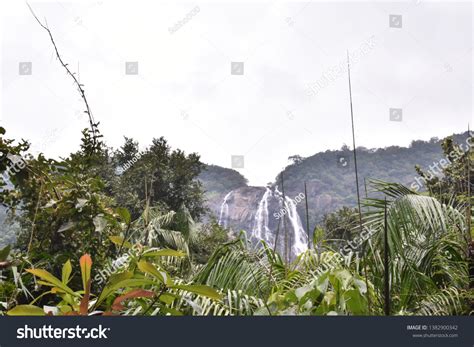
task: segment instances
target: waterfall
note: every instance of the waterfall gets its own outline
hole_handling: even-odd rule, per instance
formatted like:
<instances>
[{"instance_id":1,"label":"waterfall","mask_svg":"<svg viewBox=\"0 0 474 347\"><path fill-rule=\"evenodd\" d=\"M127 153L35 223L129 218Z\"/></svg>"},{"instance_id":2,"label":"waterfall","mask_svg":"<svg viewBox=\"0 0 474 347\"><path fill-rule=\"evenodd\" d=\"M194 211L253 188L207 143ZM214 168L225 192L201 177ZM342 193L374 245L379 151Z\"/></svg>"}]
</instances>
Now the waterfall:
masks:
<instances>
[{"instance_id":1,"label":"waterfall","mask_svg":"<svg viewBox=\"0 0 474 347\"><path fill-rule=\"evenodd\" d=\"M285 200L283 204L283 194L279 190L277 185L275 188L275 197L277 197L279 201L280 210L279 212L282 217L280 218L285 218L290 223L287 223L288 229L288 238L290 246L290 251L291 255L295 256L300 254L308 249L307 245L308 237L306 232L302 224L301 219L297 211L297 205L294 200L285 195ZM283 244L284 236L284 231L282 228L280 231L279 244Z\"/></svg>"},{"instance_id":2,"label":"waterfall","mask_svg":"<svg viewBox=\"0 0 474 347\"><path fill-rule=\"evenodd\" d=\"M263 239L272 248L274 244L276 235L276 230L270 230L270 220L274 215L278 215L282 218L286 218L287 224L288 237L291 255L296 256L307 250L307 235L297 211L297 203L289 197L285 197L285 201L283 201L283 196L276 186L274 192L268 186L258 205L251 236L251 240L258 242ZM276 199L278 203L276 205L281 209L278 211L269 211L269 207L271 199ZM278 249L282 247L284 238L283 225L280 228L279 245ZM277 212L272 214L269 212ZM274 209L275 204L272 204ZM277 224L272 222L272 225Z\"/></svg>"},{"instance_id":3,"label":"waterfall","mask_svg":"<svg viewBox=\"0 0 474 347\"><path fill-rule=\"evenodd\" d=\"M226 228L227 228L228 224L229 210L229 206L227 202L233 192L233 190L226 194L226 195L221 205L219 219L218 224L223 227Z\"/></svg>"},{"instance_id":4,"label":"waterfall","mask_svg":"<svg viewBox=\"0 0 474 347\"><path fill-rule=\"evenodd\" d=\"M272 246L274 236L269 227L269 200L273 195L271 190L267 187L265 192L262 198L259 203L257 211L255 217L254 227L253 228L251 238L258 240L263 240Z\"/></svg>"},{"instance_id":5,"label":"waterfall","mask_svg":"<svg viewBox=\"0 0 474 347\"><path fill-rule=\"evenodd\" d=\"M291 252L293 255L297 255L307 250L308 249L307 244L308 238L307 234L302 225L302 223L298 213L296 205L294 201L288 197L285 197L285 207L288 212L288 219L290 222L292 229L292 234L290 234L291 246Z\"/></svg>"}]
</instances>

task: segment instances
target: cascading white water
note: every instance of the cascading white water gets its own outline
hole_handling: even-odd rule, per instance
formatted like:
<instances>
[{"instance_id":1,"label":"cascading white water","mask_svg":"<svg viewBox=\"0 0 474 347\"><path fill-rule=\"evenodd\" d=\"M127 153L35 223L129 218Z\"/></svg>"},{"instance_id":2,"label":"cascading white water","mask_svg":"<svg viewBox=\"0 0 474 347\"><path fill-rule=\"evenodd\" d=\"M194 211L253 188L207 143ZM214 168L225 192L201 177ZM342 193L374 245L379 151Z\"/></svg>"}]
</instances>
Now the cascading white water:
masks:
<instances>
[{"instance_id":1,"label":"cascading white water","mask_svg":"<svg viewBox=\"0 0 474 347\"><path fill-rule=\"evenodd\" d=\"M286 196L283 204L283 195L276 186L273 193L270 188L267 187L266 191L259 203L255 217L254 228L253 226L251 238L256 241L263 240L273 248L276 236L276 232L269 229L270 215L278 215L282 218L286 218L289 222L288 228L290 245L290 251L292 255L297 255L307 250L307 234L304 228L303 228L301 220L297 211L297 207L295 201ZM280 210L278 213L270 214L269 209L269 204L271 199L277 199ZM283 236L282 227L280 230L280 235L278 243L281 248Z\"/></svg>"},{"instance_id":2,"label":"cascading white water","mask_svg":"<svg viewBox=\"0 0 474 347\"><path fill-rule=\"evenodd\" d=\"M233 192L233 190L226 194L226 196L224 198L223 202L221 205L220 213L219 218L218 224L223 227L226 228L227 228L228 224L229 210L228 200L232 194Z\"/></svg>"},{"instance_id":3,"label":"cascading white water","mask_svg":"<svg viewBox=\"0 0 474 347\"><path fill-rule=\"evenodd\" d=\"M273 195L271 190L267 187L265 192L262 198L259 203L257 211L255 217L254 227L253 228L251 237L258 240L263 240L271 245L273 242L274 236L269 228L269 200Z\"/></svg>"},{"instance_id":4,"label":"cascading white water","mask_svg":"<svg viewBox=\"0 0 474 347\"><path fill-rule=\"evenodd\" d=\"M292 244L291 246L292 254L297 255L307 250L308 249L307 245L308 237L302 225L301 219L300 219L295 202L287 196L285 198L285 207L288 212L288 218L292 227L292 231L291 240Z\"/></svg>"}]
</instances>

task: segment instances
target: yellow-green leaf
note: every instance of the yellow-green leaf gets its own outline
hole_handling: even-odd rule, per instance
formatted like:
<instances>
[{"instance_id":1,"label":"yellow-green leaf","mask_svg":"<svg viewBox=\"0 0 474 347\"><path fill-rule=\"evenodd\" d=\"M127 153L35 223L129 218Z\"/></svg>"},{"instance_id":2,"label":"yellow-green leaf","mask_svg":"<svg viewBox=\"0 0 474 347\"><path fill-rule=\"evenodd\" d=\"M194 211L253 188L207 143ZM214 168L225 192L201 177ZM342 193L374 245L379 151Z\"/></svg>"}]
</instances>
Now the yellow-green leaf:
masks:
<instances>
[{"instance_id":1,"label":"yellow-green leaf","mask_svg":"<svg viewBox=\"0 0 474 347\"><path fill-rule=\"evenodd\" d=\"M142 272L150 274L164 284L167 284L169 276L163 271L158 271L160 270L156 269L154 265L145 261L140 261L137 265L139 266L138 267Z\"/></svg>"},{"instance_id":2,"label":"yellow-green leaf","mask_svg":"<svg viewBox=\"0 0 474 347\"><path fill-rule=\"evenodd\" d=\"M115 285L117 283L122 281L126 279L129 279L133 277L133 273L130 271L124 271L124 272L113 274L110 276L108 282L106 283L106 287L111 287Z\"/></svg>"},{"instance_id":3,"label":"yellow-green leaf","mask_svg":"<svg viewBox=\"0 0 474 347\"><path fill-rule=\"evenodd\" d=\"M221 299L221 295L214 289L208 286L202 285L172 285L174 286L170 286L170 288L183 290L197 294L203 296L208 297L212 299L219 300Z\"/></svg>"},{"instance_id":4,"label":"yellow-green leaf","mask_svg":"<svg viewBox=\"0 0 474 347\"><path fill-rule=\"evenodd\" d=\"M62 270L62 281L66 286L69 281L72 271L72 266L70 260L69 260L63 265Z\"/></svg>"},{"instance_id":5,"label":"yellow-green leaf","mask_svg":"<svg viewBox=\"0 0 474 347\"><path fill-rule=\"evenodd\" d=\"M7 315L12 316L45 316L45 313L43 309L39 307L32 305L18 305L7 312Z\"/></svg>"},{"instance_id":6,"label":"yellow-green leaf","mask_svg":"<svg viewBox=\"0 0 474 347\"><path fill-rule=\"evenodd\" d=\"M10 244L9 246L8 244L6 247L0 250L0 261L6 261L9 255L11 248Z\"/></svg>"},{"instance_id":7,"label":"yellow-green leaf","mask_svg":"<svg viewBox=\"0 0 474 347\"><path fill-rule=\"evenodd\" d=\"M130 224L131 220L131 215L129 211L126 208L120 207L116 209L116 211L117 213L126 224Z\"/></svg>"},{"instance_id":8,"label":"yellow-green leaf","mask_svg":"<svg viewBox=\"0 0 474 347\"><path fill-rule=\"evenodd\" d=\"M163 294L159 297L159 300L168 305L170 305L175 301L177 296L170 294L165 294L167 293Z\"/></svg>"},{"instance_id":9,"label":"yellow-green leaf","mask_svg":"<svg viewBox=\"0 0 474 347\"><path fill-rule=\"evenodd\" d=\"M133 246L130 242L126 241L123 240L125 239L119 236L109 236L109 239L115 244L119 246L121 246L125 248L133 248Z\"/></svg>"},{"instance_id":10,"label":"yellow-green leaf","mask_svg":"<svg viewBox=\"0 0 474 347\"><path fill-rule=\"evenodd\" d=\"M126 288L141 287L147 285L152 285L157 284L151 280L130 278L131 279L125 279L113 284L114 285L108 285L104 288L97 301L96 306L98 306L106 299L117 290L122 288Z\"/></svg>"},{"instance_id":11,"label":"yellow-green leaf","mask_svg":"<svg viewBox=\"0 0 474 347\"><path fill-rule=\"evenodd\" d=\"M143 254L143 257L161 257L165 256L178 257L184 257L187 255L184 252L171 249L161 249L163 250L153 251L147 252Z\"/></svg>"},{"instance_id":12,"label":"yellow-green leaf","mask_svg":"<svg viewBox=\"0 0 474 347\"><path fill-rule=\"evenodd\" d=\"M70 294L75 295L74 291L57 278L47 271L46 270L38 269L28 269L26 271L46 281L47 282L43 284L45 284L49 283L49 285L58 287L59 288Z\"/></svg>"}]
</instances>

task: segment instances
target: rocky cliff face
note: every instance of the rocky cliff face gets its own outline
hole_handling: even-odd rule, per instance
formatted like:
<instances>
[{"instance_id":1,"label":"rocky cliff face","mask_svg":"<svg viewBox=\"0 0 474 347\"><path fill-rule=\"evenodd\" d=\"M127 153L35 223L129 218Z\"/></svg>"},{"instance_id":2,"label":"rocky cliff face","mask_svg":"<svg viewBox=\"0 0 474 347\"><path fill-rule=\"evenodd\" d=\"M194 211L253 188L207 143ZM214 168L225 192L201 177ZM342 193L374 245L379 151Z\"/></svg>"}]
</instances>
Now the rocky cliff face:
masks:
<instances>
[{"instance_id":1,"label":"rocky cliff face","mask_svg":"<svg viewBox=\"0 0 474 347\"><path fill-rule=\"evenodd\" d=\"M230 191L226 194L220 196L222 203L218 203L218 197L209 203L211 208L218 219L219 224L234 233L244 230L248 239L252 244L257 245L263 240L272 248L276 247L282 254L287 254L291 258L305 250L308 242L307 231L304 227L297 208L298 205L304 205L304 195L300 194L294 197L283 196L277 185L266 187L257 187L245 186ZM287 240L288 248L284 248Z\"/></svg>"},{"instance_id":2,"label":"rocky cliff face","mask_svg":"<svg viewBox=\"0 0 474 347\"><path fill-rule=\"evenodd\" d=\"M355 176L352 160L352 151L344 146L341 150L321 152L307 158L297 156L297 160L283 170L286 198L284 203L280 193L282 189L279 183L279 175L271 187L256 187L248 186L244 177L234 170L211 166L200 178L206 191L208 206L221 225L235 232L245 230L251 240L263 239L272 244L276 241L277 230L282 230L282 217L278 217L284 210L293 247L303 249L304 235L307 231L305 203L304 199L305 183L308 202L309 218L309 235L313 231L315 226L321 222L324 215L335 211L344 206L353 207L357 206ZM365 180L377 179L388 182L397 182L410 187L416 177L415 164L426 170L428 166L442 159L441 140L433 138L429 141L413 141L409 148L394 146L381 149L358 148L359 186L362 197L366 194ZM468 137L467 133L452 136L456 143L464 143ZM372 195L369 188L367 194ZM296 201L299 195L301 201Z\"/></svg>"},{"instance_id":3,"label":"rocky cliff face","mask_svg":"<svg viewBox=\"0 0 474 347\"><path fill-rule=\"evenodd\" d=\"M232 190L228 192L211 196L207 201L207 204L213 214L220 223L222 225L227 227L236 232L241 230L250 231L252 230L258 205L265 192L265 187L260 187L244 186ZM227 195L227 201L224 204L224 200Z\"/></svg>"},{"instance_id":4,"label":"rocky cliff face","mask_svg":"<svg viewBox=\"0 0 474 347\"><path fill-rule=\"evenodd\" d=\"M278 223L287 207L282 205L280 194L274 194L275 188L279 193L282 187L278 185L273 185L268 188L272 191L272 195L266 199L265 206L260 206L267 190L267 187L249 186L245 186L234 189L224 193L217 194L213 192L207 194L207 205L219 224L236 232L244 230L250 235L258 226L258 218L257 214L259 209L268 208L268 228L276 233L278 227ZM343 205L340 200L322 190L322 186L317 180L307 182L308 205L312 211L318 210L320 216L332 212ZM304 191L293 188L285 192L286 198L293 201L303 226L306 232Z\"/></svg>"}]
</instances>

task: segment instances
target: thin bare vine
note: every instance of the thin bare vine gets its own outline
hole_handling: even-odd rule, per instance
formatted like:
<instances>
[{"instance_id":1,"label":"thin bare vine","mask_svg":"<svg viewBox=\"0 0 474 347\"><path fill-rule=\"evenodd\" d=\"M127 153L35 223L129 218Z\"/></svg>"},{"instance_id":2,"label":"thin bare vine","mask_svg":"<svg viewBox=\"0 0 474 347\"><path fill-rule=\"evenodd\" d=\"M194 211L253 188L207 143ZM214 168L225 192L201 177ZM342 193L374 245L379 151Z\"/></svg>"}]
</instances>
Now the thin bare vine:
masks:
<instances>
[{"instance_id":1,"label":"thin bare vine","mask_svg":"<svg viewBox=\"0 0 474 347\"><path fill-rule=\"evenodd\" d=\"M88 115L90 130L92 137L94 148L99 144L98 140L101 136L98 131L98 127L99 123L96 123L92 114L84 89L84 85L80 83L76 76L76 74L69 69L68 64L63 61L59 52L51 31L47 25L46 19L45 24L40 21L31 7L27 1L29 9L33 16L41 27L49 34L50 39L55 51L57 58L66 71L68 75L72 78L74 82L77 87L81 97L85 105L86 110L83 112Z\"/></svg>"}]
</instances>

